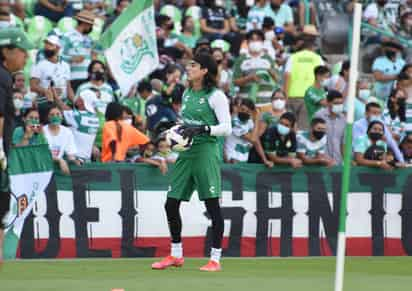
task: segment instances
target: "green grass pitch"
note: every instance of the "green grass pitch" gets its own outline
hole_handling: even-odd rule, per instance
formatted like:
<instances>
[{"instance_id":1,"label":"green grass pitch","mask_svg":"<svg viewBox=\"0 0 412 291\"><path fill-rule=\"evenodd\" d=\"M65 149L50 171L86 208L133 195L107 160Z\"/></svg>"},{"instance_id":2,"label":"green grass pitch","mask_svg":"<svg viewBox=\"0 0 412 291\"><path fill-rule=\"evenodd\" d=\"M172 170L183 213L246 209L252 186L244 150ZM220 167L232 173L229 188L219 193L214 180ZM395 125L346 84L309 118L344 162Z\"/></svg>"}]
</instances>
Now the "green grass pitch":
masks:
<instances>
[{"instance_id":1,"label":"green grass pitch","mask_svg":"<svg viewBox=\"0 0 412 291\"><path fill-rule=\"evenodd\" d=\"M260 259L252 258L226 258L222 261L223 271L219 273L203 273L198 271L198 267L205 263L207 259L187 259L183 268L175 268L162 271L155 271L150 269L150 265L155 259L124 259L64 260L18 261L6 262L0 272L0 291L110 291L114 288L121 288L127 291L207 291L223 290L228 291L319 291L333 290L335 258L264 258ZM412 258L404 257L352 257L346 259L345 291L412 291Z\"/></svg>"}]
</instances>

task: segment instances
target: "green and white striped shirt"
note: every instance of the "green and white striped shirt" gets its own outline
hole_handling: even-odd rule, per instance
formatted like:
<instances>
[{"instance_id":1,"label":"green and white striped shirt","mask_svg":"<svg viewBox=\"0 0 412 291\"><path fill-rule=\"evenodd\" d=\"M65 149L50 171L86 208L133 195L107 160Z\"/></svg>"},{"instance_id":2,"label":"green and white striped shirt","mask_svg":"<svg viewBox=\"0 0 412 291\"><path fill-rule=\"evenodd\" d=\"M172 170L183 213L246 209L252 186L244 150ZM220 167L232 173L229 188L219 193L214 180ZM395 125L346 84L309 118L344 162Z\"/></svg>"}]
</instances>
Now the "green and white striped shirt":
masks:
<instances>
[{"instance_id":1,"label":"green and white striped shirt","mask_svg":"<svg viewBox=\"0 0 412 291\"><path fill-rule=\"evenodd\" d=\"M78 89L76 93L76 96L80 96L81 92L82 92L86 90L96 90L100 92L100 98L99 98L93 102L93 107L99 112L104 114L108 103L115 101L114 94L112 87L107 83L104 83L100 86L94 85L94 84L90 82L86 82L81 85Z\"/></svg>"}]
</instances>

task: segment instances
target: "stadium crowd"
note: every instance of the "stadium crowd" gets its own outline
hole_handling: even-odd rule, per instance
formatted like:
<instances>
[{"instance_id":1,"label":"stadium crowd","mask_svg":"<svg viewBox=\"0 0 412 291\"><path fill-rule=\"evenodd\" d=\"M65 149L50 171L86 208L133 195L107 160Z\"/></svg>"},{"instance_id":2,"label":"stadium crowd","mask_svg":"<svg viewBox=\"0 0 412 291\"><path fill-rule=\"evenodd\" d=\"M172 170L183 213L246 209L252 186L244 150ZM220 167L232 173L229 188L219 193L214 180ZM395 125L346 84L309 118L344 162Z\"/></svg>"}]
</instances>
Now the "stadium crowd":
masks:
<instances>
[{"instance_id":1,"label":"stadium crowd","mask_svg":"<svg viewBox=\"0 0 412 291\"><path fill-rule=\"evenodd\" d=\"M37 47L31 54L25 70L13 74L13 97L16 125L12 140L14 147L48 143L55 163L68 175L70 163L80 166L86 162L117 162L146 163L158 167L162 173L167 173L168 164L176 162L178 154L171 151L161 132L179 122L182 101L187 84L185 71L189 61L197 52L211 53L218 66L218 87L230 98L233 133L221 142L222 160L227 163L263 163L268 167L284 164L296 168L306 165L332 166L342 164L343 155L350 62L346 61L335 64L330 63L319 47L319 30L316 26L316 9L312 2L306 8L304 0L155 0L156 33L160 65L152 74L134 86L128 95L122 95L106 63L98 41L100 36L129 4L128 0L107 1L101 0L38 0L0 0L0 29L9 26L18 26L25 30ZM396 39L369 32L363 35L363 45L378 44L380 51L371 64L369 77L359 79L356 86L355 119L353 130L353 162L358 165L386 169L412 165L412 63L407 62L412 59L406 47ZM410 39L412 31L412 0L402 0L395 18L387 18L386 7L388 0L364 1L364 21L375 27ZM305 9L311 10L310 24L305 24ZM345 8L350 13L354 1L346 1Z\"/></svg>"}]
</instances>

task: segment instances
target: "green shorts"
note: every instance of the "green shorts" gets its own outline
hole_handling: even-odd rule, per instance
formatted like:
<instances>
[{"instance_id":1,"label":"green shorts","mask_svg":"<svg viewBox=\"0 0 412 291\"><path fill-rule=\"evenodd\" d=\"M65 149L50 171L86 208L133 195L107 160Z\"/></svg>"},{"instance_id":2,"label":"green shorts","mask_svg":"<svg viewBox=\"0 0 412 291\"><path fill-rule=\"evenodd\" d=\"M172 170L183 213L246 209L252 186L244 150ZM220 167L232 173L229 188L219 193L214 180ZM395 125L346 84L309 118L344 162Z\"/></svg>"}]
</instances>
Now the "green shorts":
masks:
<instances>
[{"instance_id":1,"label":"green shorts","mask_svg":"<svg viewBox=\"0 0 412 291\"><path fill-rule=\"evenodd\" d=\"M201 201L208 199L221 197L221 179L220 164L216 144L211 143L210 146L203 146L197 147L192 153L188 153L181 154L176 162L175 167L171 175L171 184L168 192L167 197L185 201L189 201L194 191L197 190L199 197Z\"/></svg>"}]
</instances>

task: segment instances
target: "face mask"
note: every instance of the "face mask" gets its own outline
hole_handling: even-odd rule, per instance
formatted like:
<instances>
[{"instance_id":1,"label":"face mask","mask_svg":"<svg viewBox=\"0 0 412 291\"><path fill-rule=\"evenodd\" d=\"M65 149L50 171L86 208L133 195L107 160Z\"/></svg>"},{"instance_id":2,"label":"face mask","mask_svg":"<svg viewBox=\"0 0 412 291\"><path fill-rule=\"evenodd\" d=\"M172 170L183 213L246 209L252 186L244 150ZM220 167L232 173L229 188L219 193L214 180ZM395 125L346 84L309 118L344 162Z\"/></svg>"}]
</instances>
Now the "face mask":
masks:
<instances>
[{"instance_id":1,"label":"face mask","mask_svg":"<svg viewBox=\"0 0 412 291\"><path fill-rule=\"evenodd\" d=\"M371 140L376 142L377 141L381 139L383 135L382 133L374 132L370 132L368 135Z\"/></svg>"},{"instance_id":2,"label":"face mask","mask_svg":"<svg viewBox=\"0 0 412 291\"><path fill-rule=\"evenodd\" d=\"M394 59L396 56L396 52L392 51L386 51L385 53L387 57L387 58L392 59Z\"/></svg>"},{"instance_id":3,"label":"face mask","mask_svg":"<svg viewBox=\"0 0 412 291\"><path fill-rule=\"evenodd\" d=\"M224 5L224 1L222 0L215 0L215 5L219 7L223 7Z\"/></svg>"},{"instance_id":4,"label":"face mask","mask_svg":"<svg viewBox=\"0 0 412 291\"><path fill-rule=\"evenodd\" d=\"M92 27L91 27L86 30L84 30L83 34L87 34L91 33L92 29Z\"/></svg>"},{"instance_id":5,"label":"face mask","mask_svg":"<svg viewBox=\"0 0 412 291\"><path fill-rule=\"evenodd\" d=\"M368 89L360 89L359 92L359 98L364 101L367 101L370 96L370 90Z\"/></svg>"},{"instance_id":6,"label":"face mask","mask_svg":"<svg viewBox=\"0 0 412 291\"><path fill-rule=\"evenodd\" d=\"M214 61L219 65L224 61L221 59L219 59Z\"/></svg>"},{"instance_id":7,"label":"face mask","mask_svg":"<svg viewBox=\"0 0 412 291\"><path fill-rule=\"evenodd\" d=\"M169 23L171 24L168 24L166 28L169 30L173 30L174 28L174 23Z\"/></svg>"},{"instance_id":8,"label":"face mask","mask_svg":"<svg viewBox=\"0 0 412 291\"><path fill-rule=\"evenodd\" d=\"M19 99L15 98L17 99L13 99L13 102L15 109L19 110L23 108L24 103L23 100Z\"/></svg>"},{"instance_id":9,"label":"face mask","mask_svg":"<svg viewBox=\"0 0 412 291\"><path fill-rule=\"evenodd\" d=\"M250 42L249 46L249 50L254 53L258 53L258 52L262 51L263 47L263 42L259 41L253 41L251 42Z\"/></svg>"},{"instance_id":10,"label":"face mask","mask_svg":"<svg viewBox=\"0 0 412 291\"><path fill-rule=\"evenodd\" d=\"M31 118L33 119L30 119L26 120L26 124L29 125L36 126L40 125L39 119Z\"/></svg>"},{"instance_id":11,"label":"face mask","mask_svg":"<svg viewBox=\"0 0 412 291\"><path fill-rule=\"evenodd\" d=\"M275 99L277 100L272 101L272 105L275 110L283 110L285 108L286 102L285 100L281 99Z\"/></svg>"},{"instance_id":12,"label":"face mask","mask_svg":"<svg viewBox=\"0 0 412 291\"><path fill-rule=\"evenodd\" d=\"M243 112L239 112L238 115L238 117L241 122L245 122L249 120L250 116L248 113Z\"/></svg>"},{"instance_id":13,"label":"face mask","mask_svg":"<svg viewBox=\"0 0 412 291\"><path fill-rule=\"evenodd\" d=\"M343 113L344 107L344 105L342 104L335 104L333 105L332 106L332 112L336 114L340 114Z\"/></svg>"},{"instance_id":14,"label":"face mask","mask_svg":"<svg viewBox=\"0 0 412 291\"><path fill-rule=\"evenodd\" d=\"M324 79L326 80L322 80L321 85L321 86L325 88L326 87L328 87L329 81L328 79Z\"/></svg>"},{"instance_id":15,"label":"face mask","mask_svg":"<svg viewBox=\"0 0 412 291\"><path fill-rule=\"evenodd\" d=\"M278 122L277 127L278 133L283 136L285 136L285 135L289 134L290 130L291 129L287 127L279 123Z\"/></svg>"},{"instance_id":16,"label":"face mask","mask_svg":"<svg viewBox=\"0 0 412 291\"><path fill-rule=\"evenodd\" d=\"M105 76L104 72L98 71L97 72L93 72L91 75L91 79L94 80L99 81L103 81Z\"/></svg>"},{"instance_id":17,"label":"face mask","mask_svg":"<svg viewBox=\"0 0 412 291\"><path fill-rule=\"evenodd\" d=\"M132 119L130 118L126 119L123 121L130 125L132 125Z\"/></svg>"},{"instance_id":18,"label":"face mask","mask_svg":"<svg viewBox=\"0 0 412 291\"><path fill-rule=\"evenodd\" d=\"M272 29L271 31L265 32L265 39L267 40L271 40L275 38L275 33Z\"/></svg>"},{"instance_id":19,"label":"face mask","mask_svg":"<svg viewBox=\"0 0 412 291\"><path fill-rule=\"evenodd\" d=\"M325 132L323 131L317 131L315 130L312 132L314 137L315 137L315 139L319 140L323 138L325 134Z\"/></svg>"},{"instance_id":20,"label":"face mask","mask_svg":"<svg viewBox=\"0 0 412 291\"><path fill-rule=\"evenodd\" d=\"M60 125L62 121L62 117L58 116L52 116L49 121L51 121L49 122L53 125Z\"/></svg>"},{"instance_id":21,"label":"face mask","mask_svg":"<svg viewBox=\"0 0 412 291\"><path fill-rule=\"evenodd\" d=\"M280 4L275 4L271 3L271 5L270 5L272 9L272 10L276 10L276 11L280 9Z\"/></svg>"},{"instance_id":22,"label":"face mask","mask_svg":"<svg viewBox=\"0 0 412 291\"><path fill-rule=\"evenodd\" d=\"M246 6L250 7L254 6L255 2L254 0L246 0Z\"/></svg>"},{"instance_id":23,"label":"face mask","mask_svg":"<svg viewBox=\"0 0 412 291\"><path fill-rule=\"evenodd\" d=\"M369 122L377 121L381 121L381 119L379 115L373 115L369 117Z\"/></svg>"},{"instance_id":24,"label":"face mask","mask_svg":"<svg viewBox=\"0 0 412 291\"><path fill-rule=\"evenodd\" d=\"M44 52L44 54L46 58L50 58L54 56L55 55L55 51L53 50L45 49Z\"/></svg>"}]
</instances>

